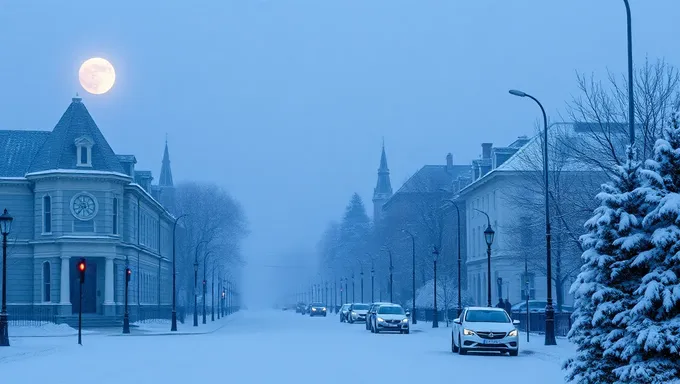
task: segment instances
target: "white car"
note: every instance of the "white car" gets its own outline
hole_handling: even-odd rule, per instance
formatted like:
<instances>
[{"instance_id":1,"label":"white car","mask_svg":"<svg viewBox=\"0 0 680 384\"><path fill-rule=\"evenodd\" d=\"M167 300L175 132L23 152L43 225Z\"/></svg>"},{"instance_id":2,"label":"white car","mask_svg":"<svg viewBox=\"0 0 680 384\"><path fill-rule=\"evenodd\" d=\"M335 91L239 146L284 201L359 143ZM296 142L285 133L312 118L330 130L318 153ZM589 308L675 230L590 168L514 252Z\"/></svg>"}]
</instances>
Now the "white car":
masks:
<instances>
[{"instance_id":1,"label":"white car","mask_svg":"<svg viewBox=\"0 0 680 384\"><path fill-rule=\"evenodd\" d=\"M350 323L359 322L365 322L367 313L369 308L369 304L357 303L352 303L348 309L349 313L348 319Z\"/></svg>"},{"instance_id":2,"label":"white car","mask_svg":"<svg viewBox=\"0 0 680 384\"><path fill-rule=\"evenodd\" d=\"M451 343L452 352L457 352L462 355L471 350L482 351L497 351L503 353L508 353L512 356L517 356L519 351L519 338L516 326L520 324L518 320L512 320L504 309L489 307L468 307L463 310L460 317L454 320Z\"/></svg>"},{"instance_id":3,"label":"white car","mask_svg":"<svg viewBox=\"0 0 680 384\"><path fill-rule=\"evenodd\" d=\"M409 319L404 310L400 305L394 304L390 304L386 305L380 305L377 310L375 315L373 317L372 332L379 333L382 331L386 331L399 332L403 334L409 334L410 330L410 324Z\"/></svg>"}]
</instances>

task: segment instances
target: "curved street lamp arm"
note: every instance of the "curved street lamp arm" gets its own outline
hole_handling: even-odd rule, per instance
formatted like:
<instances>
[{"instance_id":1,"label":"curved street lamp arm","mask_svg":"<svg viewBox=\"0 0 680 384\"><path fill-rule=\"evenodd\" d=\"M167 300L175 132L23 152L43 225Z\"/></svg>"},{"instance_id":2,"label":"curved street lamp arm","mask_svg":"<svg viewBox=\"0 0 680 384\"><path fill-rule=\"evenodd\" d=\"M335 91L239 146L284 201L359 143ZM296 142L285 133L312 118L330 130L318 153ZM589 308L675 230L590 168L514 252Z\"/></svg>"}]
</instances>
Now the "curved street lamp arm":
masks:
<instances>
[{"instance_id":1,"label":"curved street lamp arm","mask_svg":"<svg viewBox=\"0 0 680 384\"><path fill-rule=\"evenodd\" d=\"M490 219L489 215L485 212L475 208L473 209L485 215L487 219L488 222L488 226L491 227L490 223Z\"/></svg>"}]
</instances>

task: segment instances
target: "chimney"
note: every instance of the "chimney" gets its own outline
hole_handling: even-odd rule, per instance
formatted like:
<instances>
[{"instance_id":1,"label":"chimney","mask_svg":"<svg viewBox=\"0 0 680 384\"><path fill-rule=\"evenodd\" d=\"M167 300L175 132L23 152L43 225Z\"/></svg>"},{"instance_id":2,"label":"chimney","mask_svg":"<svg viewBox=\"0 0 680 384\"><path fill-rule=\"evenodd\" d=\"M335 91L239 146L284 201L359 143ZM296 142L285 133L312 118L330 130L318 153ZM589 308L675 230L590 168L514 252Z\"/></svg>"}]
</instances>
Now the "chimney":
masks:
<instances>
[{"instance_id":1,"label":"chimney","mask_svg":"<svg viewBox=\"0 0 680 384\"><path fill-rule=\"evenodd\" d=\"M490 159L491 157L491 151L493 144L491 143L482 143L482 159Z\"/></svg>"},{"instance_id":2,"label":"chimney","mask_svg":"<svg viewBox=\"0 0 680 384\"><path fill-rule=\"evenodd\" d=\"M448 171L452 170L453 166L453 157L451 153L448 153L446 157L446 166Z\"/></svg>"}]
</instances>

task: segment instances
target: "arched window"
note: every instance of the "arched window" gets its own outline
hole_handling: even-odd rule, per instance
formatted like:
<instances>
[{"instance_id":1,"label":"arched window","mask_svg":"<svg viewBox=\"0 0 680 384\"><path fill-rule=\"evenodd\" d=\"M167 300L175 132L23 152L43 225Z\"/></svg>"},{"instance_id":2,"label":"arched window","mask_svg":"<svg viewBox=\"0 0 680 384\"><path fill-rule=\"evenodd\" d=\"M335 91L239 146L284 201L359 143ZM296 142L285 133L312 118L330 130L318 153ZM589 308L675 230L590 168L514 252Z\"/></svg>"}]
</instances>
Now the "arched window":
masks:
<instances>
[{"instance_id":1,"label":"arched window","mask_svg":"<svg viewBox=\"0 0 680 384\"><path fill-rule=\"evenodd\" d=\"M113 202L113 214L112 223L113 229L112 233L115 235L118 234L118 226L119 228L118 219L119 214L118 211L119 207L118 206L118 199L114 197Z\"/></svg>"},{"instance_id":2,"label":"arched window","mask_svg":"<svg viewBox=\"0 0 680 384\"><path fill-rule=\"evenodd\" d=\"M44 196L43 199L43 233L51 233L51 197L49 196Z\"/></svg>"},{"instance_id":3,"label":"arched window","mask_svg":"<svg viewBox=\"0 0 680 384\"><path fill-rule=\"evenodd\" d=\"M42 266L42 280L43 284L42 293L42 302L51 302L51 268L49 262L44 262Z\"/></svg>"}]
</instances>

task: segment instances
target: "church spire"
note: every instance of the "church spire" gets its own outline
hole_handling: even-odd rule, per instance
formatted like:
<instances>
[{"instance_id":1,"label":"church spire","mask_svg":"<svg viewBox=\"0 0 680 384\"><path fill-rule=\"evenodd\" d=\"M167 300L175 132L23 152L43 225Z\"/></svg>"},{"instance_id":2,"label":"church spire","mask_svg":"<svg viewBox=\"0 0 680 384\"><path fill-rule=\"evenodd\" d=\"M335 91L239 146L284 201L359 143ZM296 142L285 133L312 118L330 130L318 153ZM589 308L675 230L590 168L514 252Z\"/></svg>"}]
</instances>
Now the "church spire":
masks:
<instances>
[{"instance_id":1,"label":"church spire","mask_svg":"<svg viewBox=\"0 0 680 384\"><path fill-rule=\"evenodd\" d=\"M380 161L380 165L378 171L378 176L376 186L374 190L373 200L374 208L374 221L377 223L380 219L383 204L391 197L393 193L391 185L389 169L387 163L385 147L383 138L382 151Z\"/></svg>"},{"instance_id":2,"label":"church spire","mask_svg":"<svg viewBox=\"0 0 680 384\"><path fill-rule=\"evenodd\" d=\"M167 133L166 135L165 148L163 157L161 170L159 182L159 186L164 187L170 187L174 186L170 164L168 145L167 138Z\"/></svg>"}]
</instances>

